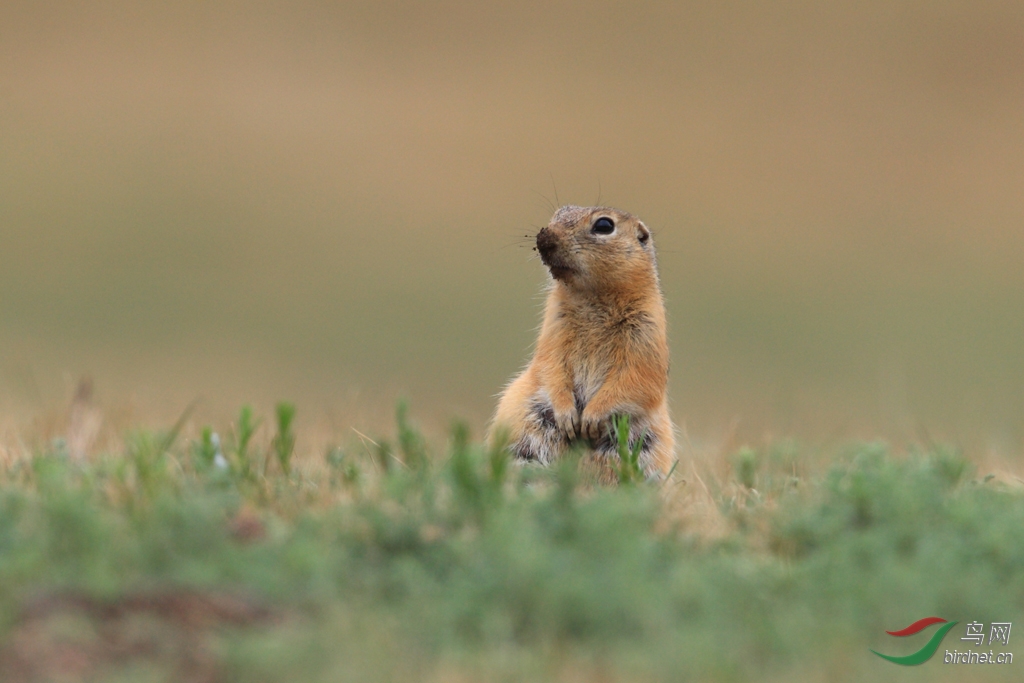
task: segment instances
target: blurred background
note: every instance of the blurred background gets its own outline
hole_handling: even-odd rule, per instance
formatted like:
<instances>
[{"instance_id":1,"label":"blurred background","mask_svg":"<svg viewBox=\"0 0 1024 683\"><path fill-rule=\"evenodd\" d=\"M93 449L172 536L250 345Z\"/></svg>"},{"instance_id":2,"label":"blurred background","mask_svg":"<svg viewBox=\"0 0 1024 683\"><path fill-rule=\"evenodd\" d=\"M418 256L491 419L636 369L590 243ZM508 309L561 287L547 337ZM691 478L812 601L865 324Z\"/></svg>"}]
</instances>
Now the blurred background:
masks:
<instances>
[{"instance_id":1,"label":"blurred background","mask_svg":"<svg viewBox=\"0 0 1024 683\"><path fill-rule=\"evenodd\" d=\"M250 2L8 2L0 6L0 405L7 414L32 414L69 401L81 376L94 377L97 402L148 421L170 421L196 397L203 417L230 415L244 402L296 401L301 420L326 420L336 430L386 428L397 396L405 396L429 430L461 416L480 434L503 384L527 361L539 319L545 275L526 238L547 222L555 203L609 204L638 214L654 229L671 326L673 414L690 438L935 439L1011 455L1024 451L1024 4L1011 1L715 2L412 2L407 0Z\"/></svg>"}]
</instances>

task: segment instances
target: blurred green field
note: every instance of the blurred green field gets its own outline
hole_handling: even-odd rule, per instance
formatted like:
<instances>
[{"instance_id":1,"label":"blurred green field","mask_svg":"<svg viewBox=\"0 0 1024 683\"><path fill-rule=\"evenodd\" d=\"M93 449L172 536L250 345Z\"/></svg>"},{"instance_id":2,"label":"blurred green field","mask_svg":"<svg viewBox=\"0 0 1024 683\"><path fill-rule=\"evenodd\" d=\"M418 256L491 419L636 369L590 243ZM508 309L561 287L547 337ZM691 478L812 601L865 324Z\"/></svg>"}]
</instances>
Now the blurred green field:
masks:
<instances>
[{"instance_id":1,"label":"blurred green field","mask_svg":"<svg viewBox=\"0 0 1024 683\"><path fill-rule=\"evenodd\" d=\"M930 662L903 668L869 653L910 654L927 638L892 639L883 634L930 615L966 623L1019 622L1024 613L1024 483L1017 472L981 470L950 448L936 446L899 454L881 443L853 445L824 453L791 442L692 459L666 482L595 489L570 461L551 469L513 467L504 455L474 446L464 425L454 427L445 446L432 447L401 409L394 437L336 445L316 454L295 446L291 407L283 405L260 431L261 415L245 410L228 431L204 430L193 439L170 431L132 433L121 450L79 462L61 441L38 453L7 453L0 475L0 676L5 681L485 681L738 681L1019 680L1019 665L944 665L944 649L967 650L957 627ZM1017 654L1019 638L1012 633L1008 645L992 649Z\"/></svg>"}]
</instances>

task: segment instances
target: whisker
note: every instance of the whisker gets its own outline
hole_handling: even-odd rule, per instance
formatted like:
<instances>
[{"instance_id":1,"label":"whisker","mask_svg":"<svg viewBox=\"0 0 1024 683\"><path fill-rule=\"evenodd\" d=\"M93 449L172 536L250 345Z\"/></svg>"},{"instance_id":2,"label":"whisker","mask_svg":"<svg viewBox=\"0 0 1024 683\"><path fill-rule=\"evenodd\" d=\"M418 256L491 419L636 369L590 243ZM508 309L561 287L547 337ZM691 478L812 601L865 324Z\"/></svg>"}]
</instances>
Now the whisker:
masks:
<instances>
[{"instance_id":1,"label":"whisker","mask_svg":"<svg viewBox=\"0 0 1024 683\"><path fill-rule=\"evenodd\" d=\"M534 189L530 189L541 198L542 198L549 208L552 214L557 210L557 208L548 197L544 194Z\"/></svg>"}]
</instances>

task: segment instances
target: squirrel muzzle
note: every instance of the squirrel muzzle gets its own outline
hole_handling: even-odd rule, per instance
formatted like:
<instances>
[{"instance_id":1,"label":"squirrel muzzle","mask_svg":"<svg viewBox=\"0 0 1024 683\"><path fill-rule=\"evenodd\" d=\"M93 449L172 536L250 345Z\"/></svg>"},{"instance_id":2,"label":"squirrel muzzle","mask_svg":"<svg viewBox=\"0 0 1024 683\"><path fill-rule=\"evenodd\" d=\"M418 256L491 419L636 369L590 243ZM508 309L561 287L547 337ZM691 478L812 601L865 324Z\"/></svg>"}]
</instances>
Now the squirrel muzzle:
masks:
<instances>
[{"instance_id":1,"label":"squirrel muzzle","mask_svg":"<svg viewBox=\"0 0 1024 683\"><path fill-rule=\"evenodd\" d=\"M536 239L536 245L542 261L548 267L554 279L566 281L576 270L566 257L566 250L558 236L548 226L538 232Z\"/></svg>"}]
</instances>

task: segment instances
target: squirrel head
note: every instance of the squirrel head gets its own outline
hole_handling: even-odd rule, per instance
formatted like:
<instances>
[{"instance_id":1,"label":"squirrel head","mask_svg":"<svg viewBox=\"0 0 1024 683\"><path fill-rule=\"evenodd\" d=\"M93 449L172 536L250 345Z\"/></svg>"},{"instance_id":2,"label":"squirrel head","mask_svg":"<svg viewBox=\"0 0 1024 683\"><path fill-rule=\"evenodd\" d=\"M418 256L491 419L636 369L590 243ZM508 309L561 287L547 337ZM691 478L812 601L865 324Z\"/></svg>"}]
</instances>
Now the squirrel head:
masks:
<instances>
[{"instance_id":1,"label":"squirrel head","mask_svg":"<svg viewBox=\"0 0 1024 683\"><path fill-rule=\"evenodd\" d=\"M548 226L540 230L536 237L536 249L554 279L573 289L606 290L621 288L656 274L656 259L651 231L636 217L626 212L608 207L580 207L571 205L558 208Z\"/></svg>"}]
</instances>

